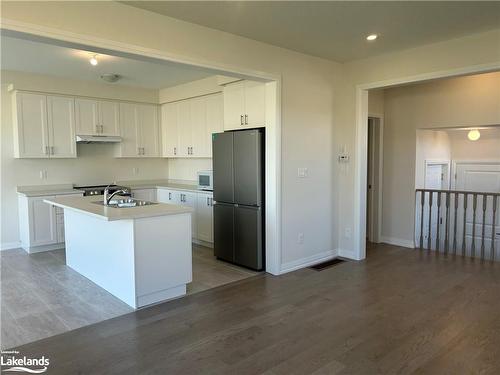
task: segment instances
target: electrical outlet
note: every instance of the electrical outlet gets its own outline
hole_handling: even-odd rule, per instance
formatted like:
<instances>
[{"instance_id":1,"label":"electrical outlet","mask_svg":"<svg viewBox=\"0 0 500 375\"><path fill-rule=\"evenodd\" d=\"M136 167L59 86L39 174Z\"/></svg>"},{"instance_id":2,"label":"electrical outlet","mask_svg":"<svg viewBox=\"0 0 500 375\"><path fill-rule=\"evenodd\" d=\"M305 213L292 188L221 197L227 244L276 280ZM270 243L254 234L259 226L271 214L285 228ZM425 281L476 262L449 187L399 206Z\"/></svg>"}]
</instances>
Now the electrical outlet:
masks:
<instances>
[{"instance_id":1,"label":"electrical outlet","mask_svg":"<svg viewBox=\"0 0 500 375\"><path fill-rule=\"evenodd\" d=\"M302 233L298 233L298 235L297 240L298 244L303 244L304 242L304 234Z\"/></svg>"},{"instance_id":2,"label":"electrical outlet","mask_svg":"<svg viewBox=\"0 0 500 375\"><path fill-rule=\"evenodd\" d=\"M299 178L306 178L308 175L308 170L309 169L301 167L303 168L298 168L298 170L297 174Z\"/></svg>"},{"instance_id":3,"label":"electrical outlet","mask_svg":"<svg viewBox=\"0 0 500 375\"><path fill-rule=\"evenodd\" d=\"M345 237L347 238L351 238L351 228L345 228Z\"/></svg>"}]
</instances>

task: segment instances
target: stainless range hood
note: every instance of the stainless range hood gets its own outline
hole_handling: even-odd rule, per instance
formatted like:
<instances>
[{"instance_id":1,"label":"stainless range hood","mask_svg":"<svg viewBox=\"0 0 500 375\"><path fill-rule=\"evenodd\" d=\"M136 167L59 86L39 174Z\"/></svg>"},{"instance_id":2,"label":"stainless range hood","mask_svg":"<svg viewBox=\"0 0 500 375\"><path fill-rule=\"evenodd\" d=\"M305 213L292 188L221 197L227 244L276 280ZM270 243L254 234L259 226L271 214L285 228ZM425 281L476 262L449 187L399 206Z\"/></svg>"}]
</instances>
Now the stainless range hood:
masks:
<instances>
[{"instance_id":1,"label":"stainless range hood","mask_svg":"<svg viewBox=\"0 0 500 375\"><path fill-rule=\"evenodd\" d=\"M76 138L76 142L79 143L117 143L122 141L122 138L119 136L106 136L84 135L77 135Z\"/></svg>"}]
</instances>

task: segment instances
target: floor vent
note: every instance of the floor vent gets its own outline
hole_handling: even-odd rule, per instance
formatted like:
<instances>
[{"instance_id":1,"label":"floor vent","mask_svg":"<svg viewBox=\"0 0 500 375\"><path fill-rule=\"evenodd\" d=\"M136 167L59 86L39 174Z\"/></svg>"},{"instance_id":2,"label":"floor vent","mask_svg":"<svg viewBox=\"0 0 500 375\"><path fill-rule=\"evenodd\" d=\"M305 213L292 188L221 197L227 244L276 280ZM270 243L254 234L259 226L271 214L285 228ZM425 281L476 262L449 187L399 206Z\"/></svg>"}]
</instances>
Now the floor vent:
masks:
<instances>
[{"instance_id":1,"label":"floor vent","mask_svg":"<svg viewBox=\"0 0 500 375\"><path fill-rule=\"evenodd\" d=\"M321 271L323 270L339 264L345 262L344 260L339 258L337 258L324 262L320 263L310 267L312 269L317 271Z\"/></svg>"}]
</instances>

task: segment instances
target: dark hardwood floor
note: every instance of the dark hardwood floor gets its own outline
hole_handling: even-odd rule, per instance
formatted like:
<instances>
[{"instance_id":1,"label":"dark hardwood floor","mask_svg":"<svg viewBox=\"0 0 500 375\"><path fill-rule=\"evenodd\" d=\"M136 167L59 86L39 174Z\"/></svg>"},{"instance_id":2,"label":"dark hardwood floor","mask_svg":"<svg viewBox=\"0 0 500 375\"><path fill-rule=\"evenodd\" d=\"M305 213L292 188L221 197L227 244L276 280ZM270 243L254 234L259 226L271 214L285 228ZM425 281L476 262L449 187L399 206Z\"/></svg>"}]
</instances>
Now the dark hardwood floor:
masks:
<instances>
[{"instance_id":1,"label":"dark hardwood floor","mask_svg":"<svg viewBox=\"0 0 500 375\"><path fill-rule=\"evenodd\" d=\"M366 261L341 263L321 271L304 269L278 277L260 275L59 335L17 348L22 356L45 356L51 361L47 374L331 374L390 374L394 373L449 374L500 374L500 264L476 261L384 245L370 247Z\"/></svg>"}]
</instances>

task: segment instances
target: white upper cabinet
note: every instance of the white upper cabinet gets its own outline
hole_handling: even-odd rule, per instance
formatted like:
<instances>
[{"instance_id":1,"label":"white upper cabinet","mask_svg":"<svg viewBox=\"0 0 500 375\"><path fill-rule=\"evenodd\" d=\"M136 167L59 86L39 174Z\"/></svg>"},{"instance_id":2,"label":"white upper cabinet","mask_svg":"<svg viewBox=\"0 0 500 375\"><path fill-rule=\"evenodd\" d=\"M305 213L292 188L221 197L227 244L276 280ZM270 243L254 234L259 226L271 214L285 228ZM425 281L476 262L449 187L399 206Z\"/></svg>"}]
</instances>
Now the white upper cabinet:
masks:
<instances>
[{"instance_id":1,"label":"white upper cabinet","mask_svg":"<svg viewBox=\"0 0 500 375\"><path fill-rule=\"evenodd\" d=\"M56 96L47 96L48 122L48 128L50 148L50 158L73 158L77 156L75 134L75 121L74 98L70 97Z\"/></svg>"},{"instance_id":2,"label":"white upper cabinet","mask_svg":"<svg viewBox=\"0 0 500 375\"><path fill-rule=\"evenodd\" d=\"M223 131L223 101L222 94L218 93L162 105L162 142L163 146L162 155L165 157L208 158L212 158L212 133Z\"/></svg>"},{"instance_id":3,"label":"white upper cabinet","mask_svg":"<svg viewBox=\"0 0 500 375\"><path fill-rule=\"evenodd\" d=\"M99 134L99 112L98 101L94 100L81 98L77 98L75 101L76 129L77 135L94 135Z\"/></svg>"},{"instance_id":4,"label":"white upper cabinet","mask_svg":"<svg viewBox=\"0 0 500 375\"><path fill-rule=\"evenodd\" d=\"M15 143L14 145L15 157L20 158L45 158L49 157L49 148L47 121L47 97L44 95L18 92L14 94L13 101L14 104L13 113L15 117L14 126L14 135Z\"/></svg>"},{"instance_id":5,"label":"white upper cabinet","mask_svg":"<svg viewBox=\"0 0 500 375\"><path fill-rule=\"evenodd\" d=\"M118 144L118 157L158 157L160 153L158 119L158 111L157 106L153 105L128 103L120 103L120 135L123 141Z\"/></svg>"},{"instance_id":6,"label":"white upper cabinet","mask_svg":"<svg viewBox=\"0 0 500 375\"><path fill-rule=\"evenodd\" d=\"M138 104L139 112L138 111L139 126L139 145L143 157L160 157L160 137L158 115L158 105Z\"/></svg>"},{"instance_id":7,"label":"white upper cabinet","mask_svg":"<svg viewBox=\"0 0 500 375\"><path fill-rule=\"evenodd\" d=\"M58 96L51 96L21 92L15 92L14 97L14 153L16 158L76 158L75 122L74 111L74 99L70 97Z\"/></svg>"},{"instance_id":8,"label":"white upper cabinet","mask_svg":"<svg viewBox=\"0 0 500 375\"><path fill-rule=\"evenodd\" d=\"M119 103L111 101L98 101L99 111L99 123L100 135L113 136L119 136Z\"/></svg>"},{"instance_id":9,"label":"white upper cabinet","mask_svg":"<svg viewBox=\"0 0 500 375\"><path fill-rule=\"evenodd\" d=\"M230 130L250 128L261 127L265 127L265 84L260 82L250 81L245 80L226 85L224 89L224 130Z\"/></svg>"},{"instance_id":10,"label":"white upper cabinet","mask_svg":"<svg viewBox=\"0 0 500 375\"><path fill-rule=\"evenodd\" d=\"M177 156L182 157L186 157L190 156L190 148L192 144L191 117L191 109L190 102L186 100L179 102L178 107L178 120L177 125L178 141L178 145Z\"/></svg>"},{"instance_id":11,"label":"white upper cabinet","mask_svg":"<svg viewBox=\"0 0 500 375\"><path fill-rule=\"evenodd\" d=\"M178 115L179 103L178 102L174 103L163 104L161 107L161 127L162 149L162 157L176 157L178 150Z\"/></svg>"},{"instance_id":12,"label":"white upper cabinet","mask_svg":"<svg viewBox=\"0 0 500 375\"><path fill-rule=\"evenodd\" d=\"M79 135L100 135L115 136L119 135L119 127L120 123L119 112L119 103L111 101L80 98L75 99L76 115L76 133Z\"/></svg>"},{"instance_id":13,"label":"white upper cabinet","mask_svg":"<svg viewBox=\"0 0 500 375\"><path fill-rule=\"evenodd\" d=\"M206 125L205 136L207 140L205 152L206 156L212 158L212 134L216 133L223 132L223 98L222 93L217 93L219 94L211 95L206 97Z\"/></svg>"}]
</instances>

